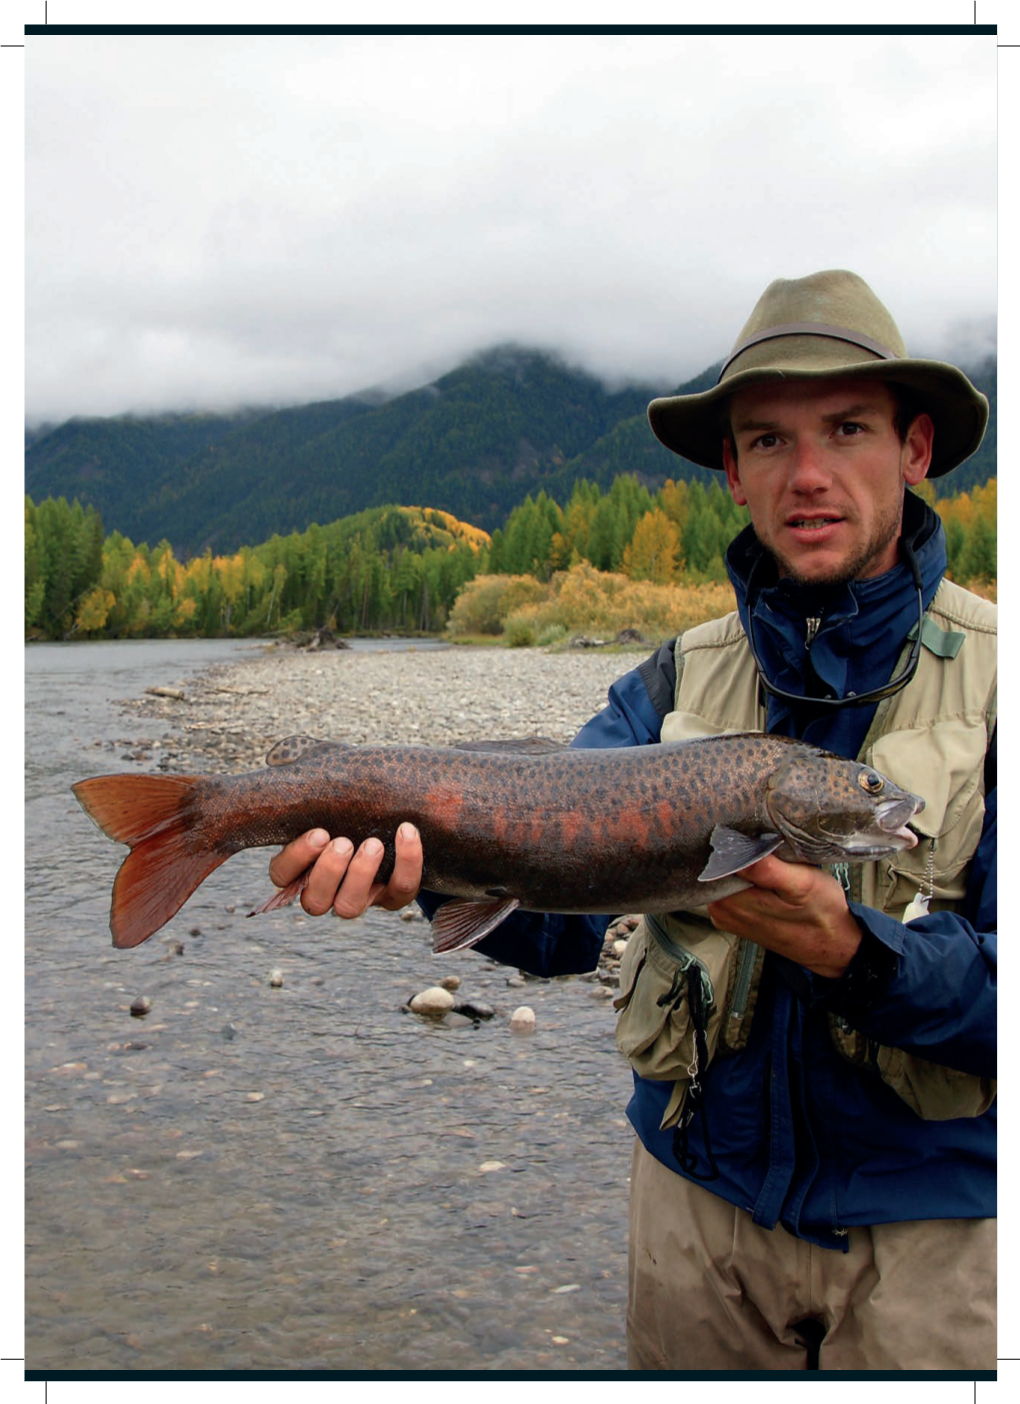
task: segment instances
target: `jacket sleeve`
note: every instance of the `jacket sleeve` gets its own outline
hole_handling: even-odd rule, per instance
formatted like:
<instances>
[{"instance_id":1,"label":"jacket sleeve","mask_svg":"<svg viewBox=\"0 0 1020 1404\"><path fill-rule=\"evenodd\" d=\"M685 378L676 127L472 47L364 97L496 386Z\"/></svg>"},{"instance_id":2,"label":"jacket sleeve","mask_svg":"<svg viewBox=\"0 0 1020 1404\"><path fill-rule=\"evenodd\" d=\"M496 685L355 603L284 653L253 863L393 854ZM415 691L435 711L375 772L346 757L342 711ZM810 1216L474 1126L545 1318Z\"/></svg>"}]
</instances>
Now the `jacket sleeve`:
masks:
<instances>
[{"instance_id":1,"label":"jacket sleeve","mask_svg":"<svg viewBox=\"0 0 1020 1404\"><path fill-rule=\"evenodd\" d=\"M597 967L607 926L617 912L603 915L546 914L516 911L474 948L495 961L541 976L586 973ZM668 678L673 656L672 641L610 687L607 706L581 728L571 745L591 749L657 743L663 715L673 704ZM447 898L423 890L418 897L418 904L429 918Z\"/></svg>"},{"instance_id":2,"label":"jacket sleeve","mask_svg":"<svg viewBox=\"0 0 1020 1404\"><path fill-rule=\"evenodd\" d=\"M867 1036L939 1064L984 1077L995 1077L997 1021L996 994L997 921L996 902L996 829L997 791L987 794L982 838L971 864L964 910L960 913L934 912L905 925L871 908L851 902L849 906L863 932L862 945L842 976L836 981L811 980L811 993Z\"/></svg>"}]
</instances>

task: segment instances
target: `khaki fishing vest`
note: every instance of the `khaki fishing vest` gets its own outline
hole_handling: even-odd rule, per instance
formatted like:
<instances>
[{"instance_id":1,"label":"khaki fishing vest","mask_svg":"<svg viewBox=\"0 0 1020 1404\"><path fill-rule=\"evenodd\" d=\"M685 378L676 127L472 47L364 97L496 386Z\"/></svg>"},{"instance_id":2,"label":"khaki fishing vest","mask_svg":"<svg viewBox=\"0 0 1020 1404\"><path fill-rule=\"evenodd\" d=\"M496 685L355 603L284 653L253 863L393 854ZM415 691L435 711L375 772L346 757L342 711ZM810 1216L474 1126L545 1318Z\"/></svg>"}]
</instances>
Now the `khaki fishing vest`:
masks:
<instances>
[{"instance_id":1,"label":"khaki fishing vest","mask_svg":"<svg viewBox=\"0 0 1020 1404\"><path fill-rule=\"evenodd\" d=\"M918 671L908 686L880 703L858 758L925 799L925 809L910 822L920 837L917 846L881 861L849 867L848 895L897 919L918 895L930 896L930 910L956 910L963 904L968 866L980 840L984 814L984 760L996 719L996 607L944 579L925 617ZM689 912L645 917L630 939L621 967L617 1043L641 1076L677 1082L661 1125L676 1124L695 1068L694 1038L686 995L687 980L699 976L708 1016L708 1056L730 1054L746 1046L764 957L763 948L712 927L703 908ZM664 718L660 738L667 742L726 732L764 731L766 720L756 672L737 612L689 630L676 642L677 680L675 710ZM982 1114L995 1098L995 1083L875 1043L832 1012L828 1019L835 1048L848 1060L884 1080L922 1118L936 1120Z\"/></svg>"}]
</instances>

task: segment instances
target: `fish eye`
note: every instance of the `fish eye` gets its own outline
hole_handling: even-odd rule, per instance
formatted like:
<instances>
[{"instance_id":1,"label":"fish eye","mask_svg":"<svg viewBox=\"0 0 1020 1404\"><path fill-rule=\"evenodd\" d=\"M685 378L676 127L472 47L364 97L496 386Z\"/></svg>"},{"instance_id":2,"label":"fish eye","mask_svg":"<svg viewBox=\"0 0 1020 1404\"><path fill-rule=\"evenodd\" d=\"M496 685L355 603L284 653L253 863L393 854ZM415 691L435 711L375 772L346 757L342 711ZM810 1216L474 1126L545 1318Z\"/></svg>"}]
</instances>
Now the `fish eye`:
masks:
<instances>
[{"instance_id":1,"label":"fish eye","mask_svg":"<svg viewBox=\"0 0 1020 1404\"><path fill-rule=\"evenodd\" d=\"M880 775L872 771L861 771L858 776L858 783L868 794L875 795L881 792L884 787L884 780Z\"/></svg>"}]
</instances>

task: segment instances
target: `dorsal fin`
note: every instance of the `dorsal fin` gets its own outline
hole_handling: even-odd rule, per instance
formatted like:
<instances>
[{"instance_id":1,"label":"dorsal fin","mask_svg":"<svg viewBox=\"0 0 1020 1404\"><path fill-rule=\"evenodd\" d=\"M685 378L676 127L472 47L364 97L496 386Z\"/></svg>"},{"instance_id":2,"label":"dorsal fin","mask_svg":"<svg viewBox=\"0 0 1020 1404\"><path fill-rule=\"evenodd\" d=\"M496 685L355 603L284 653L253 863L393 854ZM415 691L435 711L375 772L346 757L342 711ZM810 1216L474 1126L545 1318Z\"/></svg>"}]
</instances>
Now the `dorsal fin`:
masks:
<instances>
[{"instance_id":1,"label":"dorsal fin","mask_svg":"<svg viewBox=\"0 0 1020 1404\"><path fill-rule=\"evenodd\" d=\"M452 743L450 749L475 752L532 755L542 755L560 752L569 749L568 744L545 737L532 736L524 738L472 740Z\"/></svg>"},{"instance_id":2,"label":"dorsal fin","mask_svg":"<svg viewBox=\"0 0 1020 1404\"><path fill-rule=\"evenodd\" d=\"M326 743L317 738L305 735L293 735L285 738L275 744L266 757L266 765L271 766L278 766L292 764L312 750Z\"/></svg>"}]
</instances>

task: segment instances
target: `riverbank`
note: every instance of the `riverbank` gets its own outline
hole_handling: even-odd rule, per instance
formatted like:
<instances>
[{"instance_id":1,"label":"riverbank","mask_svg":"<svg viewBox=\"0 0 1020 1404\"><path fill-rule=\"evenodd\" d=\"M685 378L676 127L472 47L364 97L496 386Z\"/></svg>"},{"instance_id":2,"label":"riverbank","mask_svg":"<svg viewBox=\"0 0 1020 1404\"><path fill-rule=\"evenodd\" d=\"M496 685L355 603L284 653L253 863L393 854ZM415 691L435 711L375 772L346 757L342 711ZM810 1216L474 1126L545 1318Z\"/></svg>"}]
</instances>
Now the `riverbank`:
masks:
<instances>
[{"instance_id":1,"label":"riverbank","mask_svg":"<svg viewBox=\"0 0 1020 1404\"><path fill-rule=\"evenodd\" d=\"M645 648L610 654L593 651L556 653L535 649L428 648L405 644L388 650L383 644L370 650L350 649L305 652L268 647L235 662L215 666L179 685L180 698L147 694L123 702L133 713L167 722L174 733L160 758L163 768L181 770L191 766L226 771L257 767L278 739L297 733L354 743L450 745L460 741L540 735L566 742L605 703L608 686L647 654Z\"/></svg>"}]
</instances>

